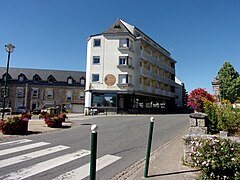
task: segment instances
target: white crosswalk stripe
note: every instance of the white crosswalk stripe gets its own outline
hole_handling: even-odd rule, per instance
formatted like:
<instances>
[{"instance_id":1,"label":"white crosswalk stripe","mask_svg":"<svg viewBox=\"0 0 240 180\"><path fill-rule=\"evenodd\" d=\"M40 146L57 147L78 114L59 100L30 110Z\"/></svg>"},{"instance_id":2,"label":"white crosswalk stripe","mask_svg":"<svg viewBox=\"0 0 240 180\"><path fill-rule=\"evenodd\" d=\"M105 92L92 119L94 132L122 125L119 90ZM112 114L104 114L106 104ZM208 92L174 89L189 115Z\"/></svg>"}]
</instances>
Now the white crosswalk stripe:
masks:
<instances>
[{"instance_id":1,"label":"white crosswalk stripe","mask_svg":"<svg viewBox=\"0 0 240 180\"><path fill-rule=\"evenodd\" d=\"M52 180L80 180L85 178L89 176L90 175L89 173L90 165L89 163L87 164L82 166L76 169L61 175L54 179ZM98 159L97 160L97 164L96 169L97 171L107 166L120 159L121 159L121 157L110 155L106 155Z\"/></svg>"},{"instance_id":2,"label":"white crosswalk stripe","mask_svg":"<svg viewBox=\"0 0 240 180\"><path fill-rule=\"evenodd\" d=\"M41 150L30 153L25 154L18 156L6 159L0 161L0 168L9 166L10 165L11 165L22 162L29 160L46 155L60 151L70 148L66 146L59 145L54 147Z\"/></svg>"},{"instance_id":3,"label":"white crosswalk stripe","mask_svg":"<svg viewBox=\"0 0 240 180\"><path fill-rule=\"evenodd\" d=\"M32 140L23 139L21 140L17 140L8 142L4 142L0 143L0 148L5 150L0 150L0 156L12 154L12 156L5 159L0 160L0 175L0 179L9 180L18 180L28 178L37 174L42 173L62 165L67 165L73 161L90 155L90 151L82 149L78 151L72 153L64 154L64 150L71 148L63 145L59 145L51 147L43 147L46 145L50 145L50 143L44 142L33 143ZM80 180L85 178L89 176L90 170L90 164L88 163L75 169L73 169L53 179L55 180ZM96 169L98 171L121 159L121 157L111 155L107 155L103 156L97 160L97 164ZM16 169L12 172L4 174L1 168L7 167L10 169L12 165L24 162L34 160L32 159L36 159L32 165L28 167L24 167L21 163L21 169ZM38 158L52 154L52 157L56 153L61 151L63 155L50 159L44 161L40 161L36 158ZM31 142L31 143L27 145L22 145L23 143L27 143ZM21 154L19 153L14 157L14 153L21 152ZM27 150L32 152L25 153L23 152ZM8 145L10 149L5 149ZM13 147L13 145L18 145L17 147ZM36 150L33 149L38 147L38 149ZM40 151L39 148L43 148Z\"/></svg>"},{"instance_id":4,"label":"white crosswalk stripe","mask_svg":"<svg viewBox=\"0 0 240 180\"><path fill-rule=\"evenodd\" d=\"M50 144L51 143L42 142L38 142L40 143L36 143L22 146L8 149L2 150L0 152L0 156L1 156L13 153L18 152L25 150L27 150L33 148L39 147Z\"/></svg>"},{"instance_id":5,"label":"white crosswalk stripe","mask_svg":"<svg viewBox=\"0 0 240 180\"><path fill-rule=\"evenodd\" d=\"M5 145L15 145L28 142L31 142L33 140L25 139L20 139L22 140L18 140L6 142L0 143L0 146Z\"/></svg>"},{"instance_id":6,"label":"white crosswalk stripe","mask_svg":"<svg viewBox=\"0 0 240 180\"><path fill-rule=\"evenodd\" d=\"M6 180L20 180L37 174L53 168L69 162L80 158L90 154L90 151L86 150L81 150L70 154L68 154L52 159L36 164L27 168L20 169L18 172L11 173L4 176L0 178L2 178Z\"/></svg>"}]
</instances>

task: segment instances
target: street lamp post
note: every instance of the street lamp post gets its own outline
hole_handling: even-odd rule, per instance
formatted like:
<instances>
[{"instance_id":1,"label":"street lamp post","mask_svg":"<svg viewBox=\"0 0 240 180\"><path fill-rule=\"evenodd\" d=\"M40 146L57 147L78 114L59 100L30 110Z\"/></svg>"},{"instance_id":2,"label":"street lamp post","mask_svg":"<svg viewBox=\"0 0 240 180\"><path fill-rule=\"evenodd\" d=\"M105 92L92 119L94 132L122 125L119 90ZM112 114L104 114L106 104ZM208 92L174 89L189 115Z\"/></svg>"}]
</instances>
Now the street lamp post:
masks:
<instances>
[{"instance_id":1,"label":"street lamp post","mask_svg":"<svg viewBox=\"0 0 240 180\"><path fill-rule=\"evenodd\" d=\"M2 115L2 119L4 118L5 110L5 105L7 93L7 89L8 77L9 64L10 58L10 52L11 54L14 50L15 46L12 45L12 44L9 44L5 45L5 48L8 53L7 66L5 78L4 90L3 99Z\"/></svg>"}]
</instances>

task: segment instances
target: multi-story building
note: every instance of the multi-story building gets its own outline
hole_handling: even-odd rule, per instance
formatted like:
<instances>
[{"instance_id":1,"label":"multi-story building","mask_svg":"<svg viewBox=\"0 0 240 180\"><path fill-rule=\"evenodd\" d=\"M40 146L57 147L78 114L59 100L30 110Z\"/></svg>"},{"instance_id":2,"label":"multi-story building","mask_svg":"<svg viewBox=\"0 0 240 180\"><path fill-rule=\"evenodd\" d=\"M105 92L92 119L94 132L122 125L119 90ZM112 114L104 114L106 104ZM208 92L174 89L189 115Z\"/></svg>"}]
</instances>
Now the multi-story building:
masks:
<instances>
[{"instance_id":1,"label":"multi-story building","mask_svg":"<svg viewBox=\"0 0 240 180\"><path fill-rule=\"evenodd\" d=\"M87 45L86 79L85 110L87 114L92 108L96 108L99 112L104 110L116 112L142 113L166 111L172 111L175 105L175 65L176 61L172 58L169 52L140 30L137 28L121 20L117 20L111 27L101 34L93 35L89 37Z\"/></svg>"},{"instance_id":2,"label":"multi-story building","mask_svg":"<svg viewBox=\"0 0 240 180\"><path fill-rule=\"evenodd\" d=\"M179 112L180 111L186 110L187 106L187 91L186 91L184 83L179 79L176 76L175 79L176 84L175 88L176 100L175 98L176 108L178 109L175 109Z\"/></svg>"},{"instance_id":3,"label":"multi-story building","mask_svg":"<svg viewBox=\"0 0 240 180\"><path fill-rule=\"evenodd\" d=\"M85 72L74 71L56 70L33 69L21 68L10 68L8 75L8 81L6 103L6 107L11 107L13 112L16 112L19 107L25 107L30 110L33 110L37 107L53 107L60 106L72 112L83 112L84 104ZM0 81L1 85L1 94L0 105L2 108L2 103L4 88L4 84L6 76L6 68L0 66L0 73L1 77Z\"/></svg>"}]
</instances>

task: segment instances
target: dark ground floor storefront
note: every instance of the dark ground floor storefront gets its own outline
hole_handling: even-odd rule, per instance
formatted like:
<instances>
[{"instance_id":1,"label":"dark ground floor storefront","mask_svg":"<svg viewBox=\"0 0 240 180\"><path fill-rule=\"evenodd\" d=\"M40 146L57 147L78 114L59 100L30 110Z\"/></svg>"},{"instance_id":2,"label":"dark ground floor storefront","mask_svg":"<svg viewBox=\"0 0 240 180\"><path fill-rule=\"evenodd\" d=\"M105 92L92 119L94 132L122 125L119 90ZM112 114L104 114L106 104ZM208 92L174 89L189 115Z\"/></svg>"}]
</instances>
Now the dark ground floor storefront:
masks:
<instances>
[{"instance_id":1,"label":"dark ground floor storefront","mask_svg":"<svg viewBox=\"0 0 240 180\"><path fill-rule=\"evenodd\" d=\"M112 93L106 92L92 92L92 97L91 104L92 108L94 108L97 113L117 113L122 114L120 113L139 114L150 114L169 113L174 112L175 106L175 102L174 98L165 97L149 95L145 94L123 94L111 92Z\"/></svg>"}]
</instances>

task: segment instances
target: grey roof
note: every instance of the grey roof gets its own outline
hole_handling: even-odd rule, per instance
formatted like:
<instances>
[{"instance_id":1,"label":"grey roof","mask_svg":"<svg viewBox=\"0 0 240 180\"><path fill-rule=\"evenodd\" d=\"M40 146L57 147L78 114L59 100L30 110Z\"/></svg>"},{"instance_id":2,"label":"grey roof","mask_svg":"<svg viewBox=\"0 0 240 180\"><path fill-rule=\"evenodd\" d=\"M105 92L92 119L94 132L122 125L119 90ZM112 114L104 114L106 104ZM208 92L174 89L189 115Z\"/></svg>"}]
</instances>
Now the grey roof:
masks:
<instances>
[{"instance_id":1,"label":"grey roof","mask_svg":"<svg viewBox=\"0 0 240 180\"><path fill-rule=\"evenodd\" d=\"M56 80L57 81L62 82L66 82L68 78L68 77L72 77L76 82L80 82L80 78L84 77L85 78L86 73L82 71L77 71L59 70L55 70L39 69L21 68L14 68L10 67L9 70L9 74L12 78L13 79L18 79L18 77L20 74L24 74L28 80L32 80L34 75L38 74L43 81L47 81L47 78L52 75ZM6 67L0 67L0 78L2 78L2 75L6 73Z\"/></svg>"},{"instance_id":2,"label":"grey roof","mask_svg":"<svg viewBox=\"0 0 240 180\"><path fill-rule=\"evenodd\" d=\"M118 20L114 21L116 22L112 24L111 27L106 30L103 34L113 34L118 33L116 34L123 33L128 33L132 35L133 35L129 30L122 22L119 18Z\"/></svg>"}]
</instances>

